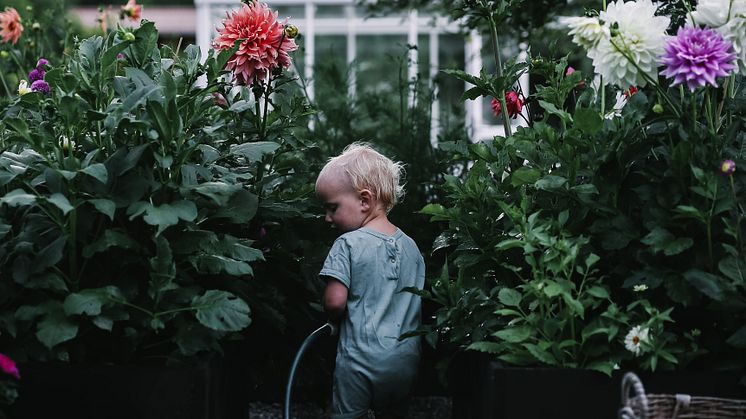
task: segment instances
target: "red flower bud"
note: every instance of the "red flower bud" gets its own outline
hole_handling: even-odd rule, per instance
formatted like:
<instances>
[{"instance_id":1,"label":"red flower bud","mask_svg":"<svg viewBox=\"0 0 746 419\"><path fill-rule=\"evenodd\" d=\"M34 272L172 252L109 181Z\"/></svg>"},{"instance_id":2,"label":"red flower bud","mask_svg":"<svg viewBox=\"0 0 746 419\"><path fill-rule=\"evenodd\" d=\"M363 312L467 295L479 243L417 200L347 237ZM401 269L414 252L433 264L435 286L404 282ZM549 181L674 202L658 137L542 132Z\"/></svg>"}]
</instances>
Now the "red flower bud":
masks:
<instances>
[{"instance_id":1,"label":"red flower bud","mask_svg":"<svg viewBox=\"0 0 746 419\"><path fill-rule=\"evenodd\" d=\"M506 92L505 97L506 104L508 111L508 116L515 119L522 109L523 105L523 101L521 100L516 92L511 90L511 91ZM494 114L496 117L500 115L502 111L501 107L501 103L494 97L491 102L491 106Z\"/></svg>"}]
</instances>

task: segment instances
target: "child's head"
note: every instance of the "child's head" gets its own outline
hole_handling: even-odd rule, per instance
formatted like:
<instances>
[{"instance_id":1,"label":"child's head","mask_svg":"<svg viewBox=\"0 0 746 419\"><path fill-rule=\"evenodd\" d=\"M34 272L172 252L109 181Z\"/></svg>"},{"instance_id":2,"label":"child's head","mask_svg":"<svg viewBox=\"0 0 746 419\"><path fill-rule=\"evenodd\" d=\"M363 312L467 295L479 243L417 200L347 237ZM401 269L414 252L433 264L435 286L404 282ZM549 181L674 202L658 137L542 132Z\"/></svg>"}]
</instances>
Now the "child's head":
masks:
<instances>
[{"instance_id":1,"label":"child's head","mask_svg":"<svg viewBox=\"0 0 746 419\"><path fill-rule=\"evenodd\" d=\"M404 190L400 182L403 171L403 165L399 162L395 162L379 153L367 144L355 142L347 146L340 155L330 159L319 174L316 183L317 192L321 183L329 180L348 182L353 192L369 191L379 206L388 213L404 194Z\"/></svg>"}]
</instances>

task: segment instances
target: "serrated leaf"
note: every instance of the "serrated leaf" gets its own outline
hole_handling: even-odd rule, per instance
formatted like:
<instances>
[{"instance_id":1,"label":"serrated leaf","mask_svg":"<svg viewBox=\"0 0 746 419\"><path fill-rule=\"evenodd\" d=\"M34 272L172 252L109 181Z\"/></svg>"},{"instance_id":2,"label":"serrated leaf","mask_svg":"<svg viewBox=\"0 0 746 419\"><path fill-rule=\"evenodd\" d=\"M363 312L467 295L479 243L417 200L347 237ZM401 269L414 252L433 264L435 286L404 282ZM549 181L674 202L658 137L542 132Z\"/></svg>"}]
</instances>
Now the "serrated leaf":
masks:
<instances>
[{"instance_id":1,"label":"serrated leaf","mask_svg":"<svg viewBox=\"0 0 746 419\"><path fill-rule=\"evenodd\" d=\"M498 296L498 300L503 304L507 306L511 306L515 307L519 306L522 299L521 293L513 289L508 288L504 288L499 291Z\"/></svg>"},{"instance_id":2,"label":"serrated leaf","mask_svg":"<svg viewBox=\"0 0 746 419\"><path fill-rule=\"evenodd\" d=\"M492 354L497 354L502 352L502 345L494 342L481 341L479 342L475 342L470 344L467 348L467 350L472 350Z\"/></svg>"},{"instance_id":3,"label":"serrated leaf","mask_svg":"<svg viewBox=\"0 0 746 419\"><path fill-rule=\"evenodd\" d=\"M197 309L196 316L200 323L206 327L219 331L239 331L249 326L251 322L249 306L243 300L228 292L219 290L208 290L204 295L195 297L192 302L192 306Z\"/></svg>"},{"instance_id":4,"label":"serrated leaf","mask_svg":"<svg viewBox=\"0 0 746 419\"><path fill-rule=\"evenodd\" d=\"M529 326L525 325L517 327L510 328L506 328L493 333L493 337L494 336L507 342L514 343L520 343L525 341L531 337L534 333L534 329Z\"/></svg>"},{"instance_id":5,"label":"serrated leaf","mask_svg":"<svg viewBox=\"0 0 746 419\"><path fill-rule=\"evenodd\" d=\"M534 344L527 343L523 345L533 357L537 359L538 361L548 365L557 365L557 361L553 355L545 350Z\"/></svg>"},{"instance_id":6,"label":"serrated leaf","mask_svg":"<svg viewBox=\"0 0 746 419\"><path fill-rule=\"evenodd\" d=\"M65 314L70 315L79 315L84 314L90 316L98 316L101 312L102 306L112 304L112 297L122 298L121 293L118 288L111 286L93 289L85 289L78 292L68 295L63 304Z\"/></svg>"}]
</instances>

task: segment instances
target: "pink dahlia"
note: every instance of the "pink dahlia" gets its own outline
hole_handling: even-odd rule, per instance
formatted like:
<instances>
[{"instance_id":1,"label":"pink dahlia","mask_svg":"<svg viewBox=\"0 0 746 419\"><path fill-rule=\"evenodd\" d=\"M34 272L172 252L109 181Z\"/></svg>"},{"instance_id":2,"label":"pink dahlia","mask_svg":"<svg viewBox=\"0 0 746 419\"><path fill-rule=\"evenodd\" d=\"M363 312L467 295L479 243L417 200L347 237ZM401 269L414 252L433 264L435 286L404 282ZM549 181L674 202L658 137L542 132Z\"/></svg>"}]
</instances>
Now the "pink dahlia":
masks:
<instances>
[{"instance_id":1,"label":"pink dahlia","mask_svg":"<svg viewBox=\"0 0 746 419\"><path fill-rule=\"evenodd\" d=\"M226 64L226 68L233 73L236 83L244 85L252 84L255 79L263 80L274 69L280 67L288 68L292 62L288 53L298 48L294 40L285 36L283 23L277 21L277 12L272 11L266 4L256 1L249 5L244 4L240 10L227 13L227 17L223 22L223 28L218 30L218 35L214 41L214 48L220 50L232 48L235 41L241 40L239 48Z\"/></svg>"},{"instance_id":2,"label":"pink dahlia","mask_svg":"<svg viewBox=\"0 0 746 419\"><path fill-rule=\"evenodd\" d=\"M685 82L690 90L693 91L708 84L717 87L716 78L728 76L736 67L735 63L736 55L731 43L724 40L721 34L709 28L688 27L679 29L676 37L671 40L665 48L665 53L662 58L662 62L666 67L660 74L674 79L672 85L677 85Z\"/></svg>"},{"instance_id":3,"label":"pink dahlia","mask_svg":"<svg viewBox=\"0 0 746 419\"><path fill-rule=\"evenodd\" d=\"M508 110L508 116L514 118L521 112L523 106L523 102L515 91L508 91L505 95L506 106ZM491 106L494 114L497 118L501 113L501 103L494 97L491 102Z\"/></svg>"},{"instance_id":4,"label":"pink dahlia","mask_svg":"<svg viewBox=\"0 0 746 419\"><path fill-rule=\"evenodd\" d=\"M136 0L128 0L127 4L121 7L120 16L121 20L126 17L133 21L137 22L141 19L142 7L141 5L136 4Z\"/></svg>"},{"instance_id":5,"label":"pink dahlia","mask_svg":"<svg viewBox=\"0 0 746 419\"><path fill-rule=\"evenodd\" d=\"M4 12L0 12L0 35L4 43L11 42L16 44L24 29L22 25L20 16L15 8L7 7Z\"/></svg>"},{"instance_id":6,"label":"pink dahlia","mask_svg":"<svg viewBox=\"0 0 746 419\"><path fill-rule=\"evenodd\" d=\"M18 369L14 361L10 358L0 353L0 370L5 373L14 377L17 379L20 379L20 374Z\"/></svg>"}]
</instances>

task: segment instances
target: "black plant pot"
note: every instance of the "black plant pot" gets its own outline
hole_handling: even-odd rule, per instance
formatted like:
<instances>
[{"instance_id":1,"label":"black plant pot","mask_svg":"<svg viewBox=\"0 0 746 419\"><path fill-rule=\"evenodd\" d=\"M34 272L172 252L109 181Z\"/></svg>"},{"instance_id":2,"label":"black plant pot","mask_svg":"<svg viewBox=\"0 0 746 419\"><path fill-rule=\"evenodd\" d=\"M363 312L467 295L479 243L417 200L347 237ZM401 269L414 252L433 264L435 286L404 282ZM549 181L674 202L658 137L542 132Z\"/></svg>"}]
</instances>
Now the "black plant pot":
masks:
<instances>
[{"instance_id":1,"label":"black plant pot","mask_svg":"<svg viewBox=\"0 0 746 419\"><path fill-rule=\"evenodd\" d=\"M480 356L465 360L454 366L461 368L452 375L453 419L537 419L554 418L593 419L616 418L618 410L621 406L621 384L623 372L617 371L610 377L594 371L571 369L503 367ZM647 393L670 394L682 393L694 396L707 396L740 399L746 399L746 387L739 384L744 372L736 371L683 371L675 372L638 373Z\"/></svg>"},{"instance_id":2,"label":"black plant pot","mask_svg":"<svg viewBox=\"0 0 746 419\"><path fill-rule=\"evenodd\" d=\"M222 358L193 365L160 366L98 365L74 365L55 363L32 363L20 365L21 377L18 401L11 407L9 417L15 419L34 419L51 417L90 419L221 419L245 417L249 415L237 416L235 400L232 404L226 389L231 378L225 374Z\"/></svg>"}]
</instances>

